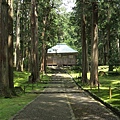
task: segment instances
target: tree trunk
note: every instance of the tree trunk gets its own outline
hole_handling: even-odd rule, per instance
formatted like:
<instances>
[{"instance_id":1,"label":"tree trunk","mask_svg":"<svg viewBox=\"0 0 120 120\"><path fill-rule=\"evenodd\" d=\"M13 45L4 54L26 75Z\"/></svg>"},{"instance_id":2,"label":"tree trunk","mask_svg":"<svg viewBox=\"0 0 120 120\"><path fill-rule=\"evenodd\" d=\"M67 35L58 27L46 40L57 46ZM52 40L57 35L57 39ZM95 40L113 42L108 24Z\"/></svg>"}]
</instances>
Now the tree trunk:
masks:
<instances>
[{"instance_id":1,"label":"tree trunk","mask_svg":"<svg viewBox=\"0 0 120 120\"><path fill-rule=\"evenodd\" d=\"M19 61L20 61L20 71L23 71L24 69L24 64L23 63L24 59L23 61L25 49L24 46L25 41L26 43L25 29L26 25L23 24L25 24L24 20L25 22L24 14L25 16L26 10L25 12L26 8L25 5L26 7L25 2L26 1L22 0L21 7L22 14L21 17L22 18L20 22L20 26L21 34L20 39L21 37L20 42L20 55L21 57Z\"/></svg>"},{"instance_id":2,"label":"tree trunk","mask_svg":"<svg viewBox=\"0 0 120 120\"><path fill-rule=\"evenodd\" d=\"M92 8L93 12L92 21L92 35L91 48L92 46L91 51L91 67L90 78L90 82L91 88L93 86L97 86L99 84L98 77L98 6L97 2L92 2Z\"/></svg>"},{"instance_id":3,"label":"tree trunk","mask_svg":"<svg viewBox=\"0 0 120 120\"><path fill-rule=\"evenodd\" d=\"M45 44L43 39L42 48L42 54L41 58L42 56L41 63L41 70L40 70L43 75L45 72Z\"/></svg>"},{"instance_id":4,"label":"tree trunk","mask_svg":"<svg viewBox=\"0 0 120 120\"><path fill-rule=\"evenodd\" d=\"M38 70L39 66L39 62L38 57L39 59L38 54L38 27L37 14L36 5L36 1L35 0L31 0L31 73L33 76L33 81L31 82L36 82L39 78L39 68Z\"/></svg>"},{"instance_id":5,"label":"tree trunk","mask_svg":"<svg viewBox=\"0 0 120 120\"><path fill-rule=\"evenodd\" d=\"M47 50L46 46L46 42L48 37L47 34L46 35L48 28L47 30L49 23L49 17L51 10L53 6L50 6L50 0L49 0L46 2L47 6L47 7L44 8L44 12L42 13L44 13L43 18L43 25L42 38L42 50L41 63L41 70L40 70L43 74L46 73L46 52L47 54L46 48Z\"/></svg>"},{"instance_id":6,"label":"tree trunk","mask_svg":"<svg viewBox=\"0 0 120 120\"><path fill-rule=\"evenodd\" d=\"M46 32L46 28L47 18L45 18L47 17L43 18L43 22L44 26L42 34L42 54L41 58L42 56L41 63L41 70L40 70L42 73L43 75L45 72L45 51L46 47L45 42L46 35L45 37Z\"/></svg>"},{"instance_id":7,"label":"tree trunk","mask_svg":"<svg viewBox=\"0 0 120 120\"><path fill-rule=\"evenodd\" d=\"M16 22L17 20L16 27L16 42L15 55L16 59L15 57L16 62L15 60L15 66L17 71L21 71L21 60L20 47L20 12L21 4L21 0L18 0L17 7L17 15Z\"/></svg>"},{"instance_id":8,"label":"tree trunk","mask_svg":"<svg viewBox=\"0 0 120 120\"><path fill-rule=\"evenodd\" d=\"M12 0L8 0L9 9L8 10L8 29L9 27L8 34L8 58L9 72L9 87L12 93L12 95L16 95L14 88L13 75L13 1Z\"/></svg>"},{"instance_id":9,"label":"tree trunk","mask_svg":"<svg viewBox=\"0 0 120 120\"><path fill-rule=\"evenodd\" d=\"M107 24L108 22L107 27L107 43L106 41L107 45L107 48L106 46L107 50L108 56L107 56L109 68L109 71L113 71L113 67L112 63L111 59L112 61L111 55L112 57L112 50L111 49L112 47L110 39L110 27L111 15L110 4L108 4L108 13Z\"/></svg>"},{"instance_id":10,"label":"tree trunk","mask_svg":"<svg viewBox=\"0 0 120 120\"><path fill-rule=\"evenodd\" d=\"M86 44L87 46L86 37L86 20L85 16L86 18L85 13L85 12L84 8L85 10L84 6L85 2L84 4L85 0L83 0L83 4L82 13L82 36L81 34L82 38L82 81L83 83L87 83L87 49Z\"/></svg>"},{"instance_id":11,"label":"tree trunk","mask_svg":"<svg viewBox=\"0 0 120 120\"><path fill-rule=\"evenodd\" d=\"M0 78L1 76L0 81L0 95L4 96L5 97L10 97L11 93L10 95L9 87L9 83L8 70L9 72L8 67L9 69L8 64L8 5L6 1L7 0L0 0L0 50L1 48L0 53Z\"/></svg>"},{"instance_id":12,"label":"tree trunk","mask_svg":"<svg viewBox=\"0 0 120 120\"><path fill-rule=\"evenodd\" d=\"M118 58L119 63L117 64L120 64L120 39L117 39L117 44L118 56L119 60Z\"/></svg>"}]
</instances>

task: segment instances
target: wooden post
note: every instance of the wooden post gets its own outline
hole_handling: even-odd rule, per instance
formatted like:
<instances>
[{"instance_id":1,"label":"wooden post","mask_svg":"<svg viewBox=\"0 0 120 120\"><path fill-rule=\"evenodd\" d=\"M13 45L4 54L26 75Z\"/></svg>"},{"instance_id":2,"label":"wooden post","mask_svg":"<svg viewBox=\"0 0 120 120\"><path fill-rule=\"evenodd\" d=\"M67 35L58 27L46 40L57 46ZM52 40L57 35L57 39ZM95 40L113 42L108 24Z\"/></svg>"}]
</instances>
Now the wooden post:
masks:
<instances>
[{"instance_id":1,"label":"wooden post","mask_svg":"<svg viewBox=\"0 0 120 120\"><path fill-rule=\"evenodd\" d=\"M110 87L109 85L109 97L111 100L112 94L111 85Z\"/></svg>"},{"instance_id":2,"label":"wooden post","mask_svg":"<svg viewBox=\"0 0 120 120\"><path fill-rule=\"evenodd\" d=\"M90 90L92 90L92 86L90 84Z\"/></svg>"},{"instance_id":3,"label":"wooden post","mask_svg":"<svg viewBox=\"0 0 120 120\"><path fill-rule=\"evenodd\" d=\"M32 82L32 91L34 86Z\"/></svg>"},{"instance_id":4,"label":"wooden post","mask_svg":"<svg viewBox=\"0 0 120 120\"><path fill-rule=\"evenodd\" d=\"M100 92L100 83L98 81L98 92Z\"/></svg>"}]
</instances>

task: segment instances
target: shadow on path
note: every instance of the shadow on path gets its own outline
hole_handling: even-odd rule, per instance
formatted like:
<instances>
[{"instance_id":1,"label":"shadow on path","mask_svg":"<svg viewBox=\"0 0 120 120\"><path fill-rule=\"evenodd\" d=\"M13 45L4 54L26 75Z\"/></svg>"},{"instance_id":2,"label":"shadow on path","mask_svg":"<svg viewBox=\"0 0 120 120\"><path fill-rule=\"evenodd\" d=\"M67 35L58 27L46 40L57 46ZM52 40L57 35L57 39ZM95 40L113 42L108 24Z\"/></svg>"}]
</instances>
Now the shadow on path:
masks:
<instances>
[{"instance_id":1,"label":"shadow on path","mask_svg":"<svg viewBox=\"0 0 120 120\"><path fill-rule=\"evenodd\" d=\"M49 83L49 85L43 90L45 91L40 92L40 95L33 101L29 104L22 110L12 118L9 120L119 120L119 118L114 115L111 111L98 102L96 101L92 98L84 91L83 91L77 87L75 83L72 81L71 77L67 74L61 74L58 70L58 72L57 74L53 74L52 79Z\"/></svg>"}]
</instances>

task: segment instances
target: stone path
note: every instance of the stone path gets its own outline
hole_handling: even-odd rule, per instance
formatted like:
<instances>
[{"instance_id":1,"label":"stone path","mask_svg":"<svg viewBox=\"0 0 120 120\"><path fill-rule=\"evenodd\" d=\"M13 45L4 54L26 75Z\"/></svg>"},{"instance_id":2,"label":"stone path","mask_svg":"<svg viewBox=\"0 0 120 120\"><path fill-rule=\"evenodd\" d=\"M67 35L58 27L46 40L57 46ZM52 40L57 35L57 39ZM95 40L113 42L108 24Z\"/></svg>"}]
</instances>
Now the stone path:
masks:
<instances>
[{"instance_id":1,"label":"stone path","mask_svg":"<svg viewBox=\"0 0 120 120\"><path fill-rule=\"evenodd\" d=\"M98 102L97 102L92 98L85 92L77 88L77 87L68 74L55 74L52 76L52 80L50 82L48 87L32 102L26 106L26 107L13 117L9 120L120 120L117 116L116 116L108 109L104 106Z\"/></svg>"}]
</instances>

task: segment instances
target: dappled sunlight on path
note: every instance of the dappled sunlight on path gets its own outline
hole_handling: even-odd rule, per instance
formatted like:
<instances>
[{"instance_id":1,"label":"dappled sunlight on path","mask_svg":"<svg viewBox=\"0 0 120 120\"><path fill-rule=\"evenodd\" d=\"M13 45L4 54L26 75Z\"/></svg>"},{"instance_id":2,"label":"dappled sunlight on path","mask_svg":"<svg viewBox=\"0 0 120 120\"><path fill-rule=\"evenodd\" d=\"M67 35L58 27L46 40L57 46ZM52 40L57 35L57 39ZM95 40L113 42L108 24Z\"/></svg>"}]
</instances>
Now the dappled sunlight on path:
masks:
<instances>
[{"instance_id":1,"label":"dappled sunlight on path","mask_svg":"<svg viewBox=\"0 0 120 120\"><path fill-rule=\"evenodd\" d=\"M78 90L78 88L72 79L70 75L57 71L57 73L52 75L52 78L47 86L41 93L37 98L28 105L10 120L119 120L113 113L104 106L98 102L96 101L91 97L84 91L79 88Z\"/></svg>"}]
</instances>

